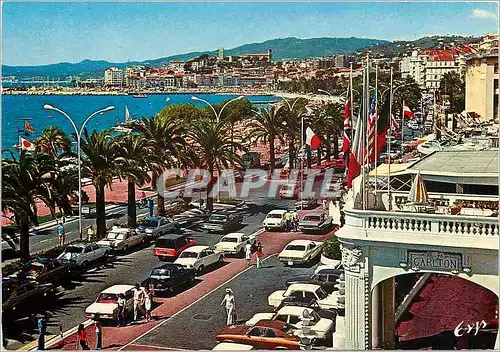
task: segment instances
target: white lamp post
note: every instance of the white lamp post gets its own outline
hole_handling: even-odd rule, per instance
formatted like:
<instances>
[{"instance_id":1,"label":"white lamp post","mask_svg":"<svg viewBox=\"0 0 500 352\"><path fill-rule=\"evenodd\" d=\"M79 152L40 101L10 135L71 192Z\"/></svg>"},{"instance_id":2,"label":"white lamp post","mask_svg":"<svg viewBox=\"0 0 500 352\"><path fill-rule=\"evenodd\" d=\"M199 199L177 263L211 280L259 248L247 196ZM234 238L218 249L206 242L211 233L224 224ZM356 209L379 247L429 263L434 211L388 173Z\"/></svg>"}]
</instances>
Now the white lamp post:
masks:
<instances>
[{"instance_id":1,"label":"white lamp post","mask_svg":"<svg viewBox=\"0 0 500 352\"><path fill-rule=\"evenodd\" d=\"M239 96L236 98L230 100L223 105L221 109L218 114L217 112L212 104L206 100L198 97L196 96L192 96L191 99L193 100L200 101L208 105L212 110L216 118L216 122L219 123L222 113L226 106L233 102L244 98L244 96ZM220 184L219 179L220 181L220 170L218 170L218 201L220 201L220 193L219 188Z\"/></svg>"},{"instance_id":2,"label":"white lamp post","mask_svg":"<svg viewBox=\"0 0 500 352\"><path fill-rule=\"evenodd\" d=\"M100 113L103 113L115 109L115 106L109 106L103 109L97 111L88 116L84 121L79 131L72 118L66 113L62 110L49 104L45 104L43 109L57 111L67 118L70 122L75 131L77 138L77 147L78 169L78 183L79 189L78 193L79 203L79 231L80 239L82 239L83 230L82 227L82 193L81 170L81 152L80 148L81 144L81 135L86 124L92 117Z\"/></svg>"}]
</instances>

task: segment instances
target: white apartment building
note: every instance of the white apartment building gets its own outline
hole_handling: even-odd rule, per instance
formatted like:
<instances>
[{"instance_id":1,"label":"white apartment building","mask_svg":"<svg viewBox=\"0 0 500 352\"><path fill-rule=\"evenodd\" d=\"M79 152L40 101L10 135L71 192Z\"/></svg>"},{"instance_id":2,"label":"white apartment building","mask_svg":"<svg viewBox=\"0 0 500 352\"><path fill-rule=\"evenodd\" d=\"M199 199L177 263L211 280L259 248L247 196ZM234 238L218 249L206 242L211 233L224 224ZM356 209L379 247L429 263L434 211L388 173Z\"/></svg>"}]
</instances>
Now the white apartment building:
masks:
<instances>
[{"instance_id":1,"label":"white apartment building","mask_svg":"<svg viewBox=\"0 0 500 352\"><path fill-rule=\"evenodd\" d=\"M123 86L125 82L124 83L125 78L124 71L118 68L114 67L105 70L104 81L105 85L110 86Z\"/></svg>"},{"instance_id":2,"label":"white apartment building","mask_svg":"<svg viewBox=\"0 0 500 352\"><path fill-rule=\"evenodd\" d=\"M434 90L439 89L440 82L444 74L452 72L460 73L460 68L457 61L455 56L451 54L445 53L440 53L436 55L429 55L426 63L425 70L425 86L427 89Z\"/></svg>"},{"instance_id":3,"label":"white apartment building","mask_svg":"<svg viewBox=\"0 0 500 352\"><path fill-rule=\"evenodd\" d=\"M412 52L411 56L405 57L401 59L400 65L400 69L402 77L406 77L410 76L414 78L414 79L420 86L425 87L425 71L427 56L418 54L420 53L416 50Z\"/></svg>"}]
</instances>

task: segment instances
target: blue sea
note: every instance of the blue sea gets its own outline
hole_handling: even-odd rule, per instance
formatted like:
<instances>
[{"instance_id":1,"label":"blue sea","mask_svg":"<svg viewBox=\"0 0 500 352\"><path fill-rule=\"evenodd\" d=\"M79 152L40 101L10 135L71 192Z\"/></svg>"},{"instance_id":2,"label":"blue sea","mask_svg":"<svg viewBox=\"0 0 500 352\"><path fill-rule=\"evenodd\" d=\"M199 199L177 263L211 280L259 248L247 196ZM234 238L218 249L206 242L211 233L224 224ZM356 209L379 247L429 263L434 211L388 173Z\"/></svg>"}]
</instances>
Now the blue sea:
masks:
<instances>
[{"instance_id":1,"label":"blue sea","mask_svg":"<svg viewBox=\"0 0 500 352\"><path fill-rule=\"evenodd\" d=\"M69 135L75 131L70 123L64 116L57 112L43 109L44 104L49 104L66 112L75 122L78 128L83 122L86 117L96 111L111 105L116 109L101 115L96 115L86 125L89 131L94 129L99 130L110 128L125 120L125 107L127 107L132 118L151 117L168 105L187 103L193 102L197 106L207 106L203 103L191 100L192 94L178 95L174 94L166 95L150 95L145 98L136 98L127 95L117 96L72 96L50 95L2 95L2 149L9 149L14 150L13 145L18 143L18 129L22 129L24 125L23 118L29 118L28 122L36 131L24 139L34 140L46 126L58 125ZM238 97L235 95L200 94L196 96L215 104ZM246 96L249 100L259 102L267 101L271 102L280 99L273 96Z\"/></svg>"}]
</instances>

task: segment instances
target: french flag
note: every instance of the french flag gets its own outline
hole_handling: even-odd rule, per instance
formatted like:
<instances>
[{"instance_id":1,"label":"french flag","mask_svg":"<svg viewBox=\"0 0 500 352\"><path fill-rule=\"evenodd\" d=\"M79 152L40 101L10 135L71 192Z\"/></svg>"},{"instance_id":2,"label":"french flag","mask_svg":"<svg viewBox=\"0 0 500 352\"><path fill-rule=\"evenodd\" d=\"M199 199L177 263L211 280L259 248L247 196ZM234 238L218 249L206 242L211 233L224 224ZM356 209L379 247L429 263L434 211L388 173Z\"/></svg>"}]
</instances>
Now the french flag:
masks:
<instances>
[{"instance_id":1,"label":"french flag","mask_svg":"<svg viewBox=\"0 0 500 352\"><path fill-rule=\"evenodd\" d=\"M362 138L361 136L362 132L361 117L359 117L356 124L355 134L352 146L352 150L349 156L348 170L347 177L347 189L350 189L352 186L352 181L360 174L361 170L361 165L365 163L363 163L364 154L362 146Z\"/></svg>"},{"instance_id":2,"label":"french flag","mask_svg":"<svg viewBox=\"0 0 500 352\"><path fill-rule=\"evenodd\" d=\"M347 99L345 104L344 111L344 130L343 139L342 150L345 155L350 149L350 146L351 142L348 131L352 129L351 123L350 112L350 101L351 100Z\"/></svg>"},{"instance_id":3,"label":"french flag","mask_svg":"<svg viewBox=\"0 0 500 352\"><path fill-rule=\"evenodd\" d=\"M406 104L404 104L403 113L404 111L404 117L408 117L411 120L415 119L414 118L414 114Z\"/></svg>"}]
</instances>

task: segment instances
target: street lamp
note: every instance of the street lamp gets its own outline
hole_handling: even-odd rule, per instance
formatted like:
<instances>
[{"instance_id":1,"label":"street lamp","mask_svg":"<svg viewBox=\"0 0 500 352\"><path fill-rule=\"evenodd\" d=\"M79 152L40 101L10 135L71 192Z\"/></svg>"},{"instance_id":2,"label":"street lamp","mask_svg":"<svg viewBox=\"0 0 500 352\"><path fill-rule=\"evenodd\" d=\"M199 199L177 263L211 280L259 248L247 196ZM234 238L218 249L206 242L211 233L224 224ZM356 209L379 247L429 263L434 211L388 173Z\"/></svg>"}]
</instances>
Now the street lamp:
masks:
<instances>
[{"instance_id":1,"label":"street lamp","mask_svg":"<svg viewBox=\"0 0 500 352\"><path fill-rule=\"evenodd\" d=\"M79 231L80 239L82 239L83 230L82 227L82 193L81 170L81 135L86 124L92 117L100 113L103 113L115 109L115 106L109 106L105 108L99 110L93 113L86 118L81 127L79 131L76 126L76 125L71 117L66 113L62 110L49 104L45 104L43 109L57 111L67 118L70 122L75 131L77 138L77 147L78 169L78 183L79 189L78 193L79 203Z\"/></svg>"},{"instance_id":2,"label":"street lamp","mask_svg":"<svg viewBox=\"0 0 500 352\"><path fill-rule=\"evenodd\" d=\"M217 112L212 104L206 100L198 97L196 96L192 96L191 99L193 100L200 101L208 105L212 110L216 118L216 122L219 123L222 113L226 106L233 102L244 98L244 96L239 96L236 98L230 100L224 104L218 114ZM218 170L218 180L217 178L218 187L217 192L218 190L218 200L220 203L220 170ZM232 136L233 132L231 132ZM207 196L208 198L208 193Z\"/></svg>"}]
</instances>

